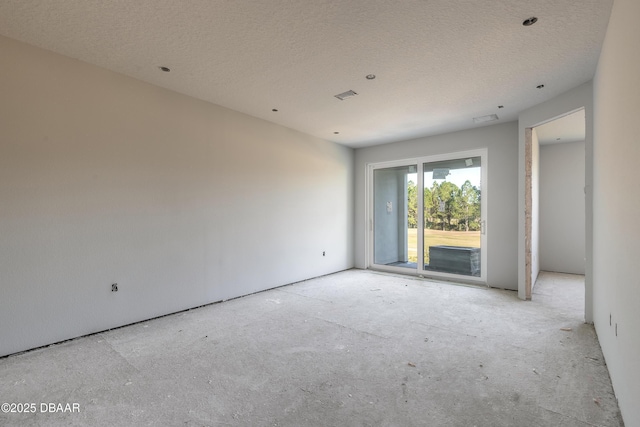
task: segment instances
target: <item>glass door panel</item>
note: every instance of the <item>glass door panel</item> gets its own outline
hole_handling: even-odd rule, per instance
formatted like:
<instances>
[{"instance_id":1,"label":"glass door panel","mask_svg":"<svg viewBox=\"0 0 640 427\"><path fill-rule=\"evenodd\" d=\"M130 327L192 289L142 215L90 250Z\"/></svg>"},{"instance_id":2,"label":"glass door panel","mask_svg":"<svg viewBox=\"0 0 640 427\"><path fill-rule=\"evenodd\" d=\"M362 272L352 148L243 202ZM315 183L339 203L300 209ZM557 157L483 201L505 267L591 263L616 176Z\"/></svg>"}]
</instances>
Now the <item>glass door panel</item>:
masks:
<instances>
[{"instance_id":1,"label":"glass door panel","mask_svg":"<svg viewBox=\"0 0 640 427\"><path fill-rule=\"evenodd\" d=\"M418 263L418 255L417 188L417 164L397 167L374 169L373 174L373 220L374 226L373 247L373 260L374 264L413 269L417 269Z\"/></svg>"},{"instance_id":2,"label":"glass door panel","mask_svg":"<svg viewBox=\"0 0 640 427\"><path fill-rule=\"evenodd\" d=\"M481 277L481 235L483 223L481 213L481 157L469 157L465 158L425 163L423 164L424 228L424 270L478 277Z\"/></svg>"}]
</instances>

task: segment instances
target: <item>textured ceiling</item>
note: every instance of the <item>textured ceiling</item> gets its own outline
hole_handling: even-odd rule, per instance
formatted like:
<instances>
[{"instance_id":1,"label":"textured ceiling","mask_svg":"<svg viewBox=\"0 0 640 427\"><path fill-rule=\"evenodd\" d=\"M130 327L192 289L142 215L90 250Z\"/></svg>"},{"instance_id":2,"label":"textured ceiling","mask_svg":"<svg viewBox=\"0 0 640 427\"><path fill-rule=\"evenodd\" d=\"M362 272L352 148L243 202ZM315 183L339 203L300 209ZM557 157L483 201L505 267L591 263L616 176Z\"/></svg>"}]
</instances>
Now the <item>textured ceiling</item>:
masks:
<instances>
[{"instance_id":1,"label":"textured ceiling","mask_svg":"<svg viewBox=\"0 0 640 427\"><path fill-rule=\"evenodd\" d=\"M586 128L585 115L584 109L573 113L544 124L535 128L540 145L544 145L568 142L572 142L585 141Z\"/></svg>"},{"instance_id":2,"label":"textured ceiling","mask_svg":"<svg viewBox=\"0 0 640 427\"><path fill-rule=\"evenodd\" d=\"M415 0L399 1L351 0L347 1L309 0L117 0L0 0L0 31L2 35L110 69L182 93L352 147L371 145L474 127L473 117L497 113L501 122L515 120L519 112L585 82L593 77L613 0ZM352 89L359 94L342 102L333 96ZM540 19L534 26L524 27L522 21L533 15ZM171 73L160 72L159 66L171 67ZM374 81L365 79L366 74L376 74Z\"/></svg>"}]
</instances>

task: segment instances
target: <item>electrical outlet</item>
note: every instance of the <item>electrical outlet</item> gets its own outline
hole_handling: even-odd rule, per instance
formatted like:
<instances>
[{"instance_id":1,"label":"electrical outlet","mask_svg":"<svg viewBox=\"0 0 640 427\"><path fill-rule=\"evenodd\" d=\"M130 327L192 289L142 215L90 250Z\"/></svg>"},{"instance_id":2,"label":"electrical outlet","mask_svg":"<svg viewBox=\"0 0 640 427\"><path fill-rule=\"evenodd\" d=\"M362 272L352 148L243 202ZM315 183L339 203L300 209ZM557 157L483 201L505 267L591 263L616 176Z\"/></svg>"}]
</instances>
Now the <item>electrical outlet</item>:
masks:
<instances>
[{"instance_id":1,"label":"electrical outlet","mask_svg":"<svg viewBox=\"0 0 640 427\"><path fill-rule=\"evenodd\" d=\"M117 283L113 283L111 286L111 291L113 292L117 292L118 290L118 285Z\"/></svg>"},{"instance_id":2,"label":"electrical outlet","mask_svg":"<svg viewBox=\"0 0 640 427\"><path fill-rule=\"evenodd\" d=\"M322 254L322 256L325 256L325 251L323 251Z\"/></svg>"}]
</instances>

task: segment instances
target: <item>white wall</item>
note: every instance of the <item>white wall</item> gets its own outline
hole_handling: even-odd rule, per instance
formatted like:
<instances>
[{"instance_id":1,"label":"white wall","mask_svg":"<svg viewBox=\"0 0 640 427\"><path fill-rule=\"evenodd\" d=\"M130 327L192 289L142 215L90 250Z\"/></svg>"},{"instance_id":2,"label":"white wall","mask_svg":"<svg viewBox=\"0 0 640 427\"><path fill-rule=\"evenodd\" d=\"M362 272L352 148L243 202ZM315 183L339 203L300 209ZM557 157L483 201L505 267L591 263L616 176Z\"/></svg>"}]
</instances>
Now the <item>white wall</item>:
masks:
<instances>
[{"instance_id":1,"label":"white wall","mask_svg":"<svg viewBox=\"0 0 640 427\"><path fill-rule=\"evenodd\" d=\"M585 274L585 199L584 195L585 173L585 143L581 142L574 142L544 145L540 147L540 266L541 270L576 274Z\"/></svg>"},{"instance_id":2,"label":"white wall","mask_svg":"<svg viewBox=\"0 0 640 427\"><path fill-rule=\"evenodd\" d=\"M594 114L593 227L594 322L626 426L640 426L640 323L640 194L638 187L640 180L640 128L637 121L640 116L640 58L637 51L640 44L640 28L637 22L640 12L640 2L636 0L615 0L594 81Z\"/></svg>"},{"instance_id":3,"label":"white wall","mask_svg":"<svg viewBox=\"0 0 640 427\"><path fill-rule=\"evenodd\" d=\"M532 129L532 153L531 157L532 161L531 191L532 201L531 224L531 284L533 289L540 271L539 259L540 255L540 215L539 203L540 187L540 145L536 130Z\"/></svg>"},{"instance_id":4,"label":"white wall","mask_svg":"<svg viewBox=\"0 0 640 427\"><path fill-rule=\"evenodd\" d=\"M487 164L489 188L487 192L488 210L487 235L487 254L488 258L487 277L489 286L511 289L517 289L517 172L518 145L517 123L511 122L464 131L359 149L356 150L355 161L356 184L355 189L355 264L357 268L366 268L365 249L365 236L367 229L365 198L366 176L366 164L469 150L488 147L488 159Z\"/></svg>"},{"instance_id":5,"label":"white wall","mask_svg":"<svg viewBox=\"0 0 640 427\"><path fill-rule=\"evenodd\" d=\"M592 279L591 264L592 250L592 211L590 207L592 203L593 125L593 89L592 82L587 82L554 98L524 111L519 115L518 126L519 153L518 158L518 243L517 247L518 255L518 294L520 298L525 299L525 173L525 129L532 128L583 108L585 112L585 204L586 208L585 213L585 318L586 322L593 322Z\"/></svg>"},{"instance_id":6,"label":"white wall","mask_svg":"<svg viewBox=\"0 0 640 427\"><path fill-rule=\"evenodd\" d=\"M0 38L0 329L0 356L120 325L353 267L353 150L144 83L137 80L4 38ZM112 282L119 283L119 292L110 292Z\"/></svg>"}]
</instances>

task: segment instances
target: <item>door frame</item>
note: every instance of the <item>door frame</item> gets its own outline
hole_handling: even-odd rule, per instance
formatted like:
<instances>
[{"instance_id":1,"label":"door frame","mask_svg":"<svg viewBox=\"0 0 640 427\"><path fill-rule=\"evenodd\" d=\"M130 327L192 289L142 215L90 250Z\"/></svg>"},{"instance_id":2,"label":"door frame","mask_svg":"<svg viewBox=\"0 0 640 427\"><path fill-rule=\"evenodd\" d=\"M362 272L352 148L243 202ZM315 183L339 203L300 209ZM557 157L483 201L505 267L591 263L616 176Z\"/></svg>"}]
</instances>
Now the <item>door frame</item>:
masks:
<instances>
[{"instance_id":1,"label":"door frame","mask_svg":"<svg viewBox=\"0 0 640 427\"><path fill-rule=\"evenodd\" d=\"M594 131L593 126L593 82L588 82L520 113L518 120L518 252L518 297L526 300L526 262L525 258L526 240L525 221L526 223L525 192L526 171L525 150L526 129L535 127L557 118L581 109L585 110L586 133L585 138L585 210L586 242L585 253L586 257L585 272L585 322L593 324L593 206L593 157L594 153L593 136Z\"/></svg>"},{"instance_id":2,"label":"door frame","mask_svg":"<svg viewBox=\"0 0 640 427\"><path fill-rule=\"evenodd\" d=\"M476 284L488 284L487 275L488 256L487 245L489 230L487 226L488 216L489 182L488 177L488 148L470 150L388 161L371 163L366 164L366 174L365 213L366 217L365 252L366 269L376 270L394 273ZM412 269L375 264L373 258L374 252L373 248L374 242L374 189L373 174L374 170L402 166L417 165L417 188L423 190L423 164L433 162L465 158L466 157L481 157L481 165L481 275L478 277L424 270L424 263L418 262L416 270ZM421 194L418 194L417 207L417 221L422 227L424 223L424 200ZM418 240L417 249L419 257L418 261L424 260L424 233L418 232Z\"/></svg>"}]
</instances>

